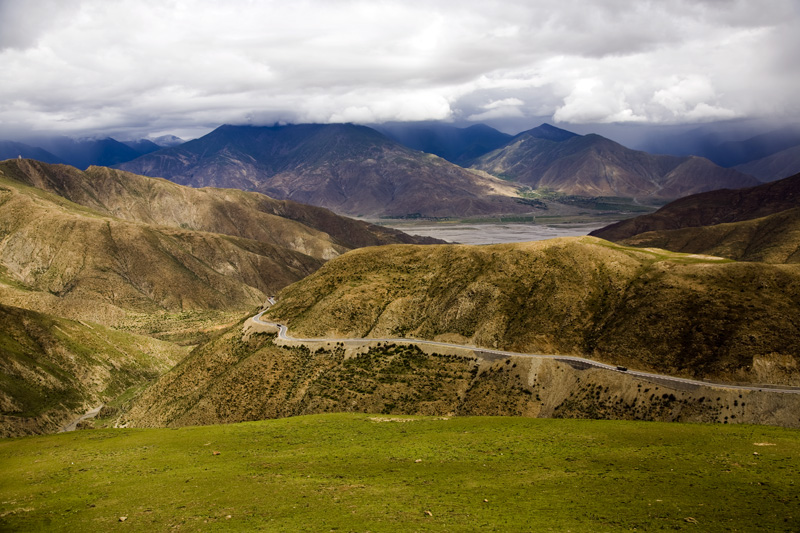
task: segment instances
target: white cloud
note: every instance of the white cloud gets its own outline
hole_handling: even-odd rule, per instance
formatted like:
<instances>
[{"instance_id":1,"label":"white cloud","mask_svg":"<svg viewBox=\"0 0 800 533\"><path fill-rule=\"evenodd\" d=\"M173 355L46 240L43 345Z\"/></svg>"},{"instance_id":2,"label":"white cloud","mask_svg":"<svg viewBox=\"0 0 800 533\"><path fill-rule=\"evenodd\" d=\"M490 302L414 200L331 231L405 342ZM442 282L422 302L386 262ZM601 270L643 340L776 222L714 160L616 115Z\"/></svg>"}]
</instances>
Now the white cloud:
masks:
<instances>
[{"instance_id":1,"label":"white cloud","mask_svg":"<svg viewBox=\"0 0 800 533\"><path fill-rule=\"evenodd\" d=\"M548 115L561 122L629 122L674 123L774 114L800 113L796 96L800 84L797 49L798 4L793 0L644 2L560 0L524 1L433 0L429 2L350 0L247 1L175 0L84 0L80 2L45 0L0 0L0 68L5 76L0 88L0 133L26 129L82 133L123 131L129 133L210 128L224 122L314 121L319 122L448 119L497 120Z\"/></svg>"}]
</instances>

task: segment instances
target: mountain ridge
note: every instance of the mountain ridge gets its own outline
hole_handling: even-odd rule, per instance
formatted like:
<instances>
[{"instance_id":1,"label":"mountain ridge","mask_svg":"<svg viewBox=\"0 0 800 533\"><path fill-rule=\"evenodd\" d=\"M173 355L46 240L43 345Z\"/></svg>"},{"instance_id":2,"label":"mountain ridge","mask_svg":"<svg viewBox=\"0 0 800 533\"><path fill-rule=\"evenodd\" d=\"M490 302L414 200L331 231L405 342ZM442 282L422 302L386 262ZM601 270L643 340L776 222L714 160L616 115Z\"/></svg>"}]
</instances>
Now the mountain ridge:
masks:
<instances>
[{"instance_id":1,"label":"mountain ridge","mask_svg":"<svg viewBox=\"0 0 800 533\"><path fill-rule=\"evenodd\" d=\"M164 177L178 183L194 186L222 186L262 192L272 197L325 207L342 214L367 217L452 216L531 212L532 208L517 196L518 187L490 176L456 166L438 157L409 149L370 128L348 124L300 124L268 127L223 125L205 136L177 147L159 151L117 166L122 169L145 175Z\"/></svg>"},{"instance_id":2,"label":"mountain ridge","mask_svg":"<svg viewBox=\"0 0 800 533\"><path fill-rule=\"evenodd\" d=\"M796 207L800 202L800 174L783 179L755 186L738 189L724 189L700 193L675 200L653 213L621 221L592 232L591 235L614 241L625 239L644 232L660 230L672 230L690 227L711 226L722 223L737 222L763 217Z\"/></svg>"},{"instance_id":3,"label":"mountain ridge","mask_svg":"<svg viewBox=\"0 0 800 533\"><path fill-rule=\"evenodd\" d=\"M759 180L730 169L724 169L703 158L693 157L660 156L629 149L618 143L596 134L579 135L559 133L565 131L545 124L516 136L506 145L479 158L471 167L535 188L544 188L571 195L629 197L642 200L668 200L698 192L726 187L739 187L756 185Z\"/></svg>"}]
</instances>

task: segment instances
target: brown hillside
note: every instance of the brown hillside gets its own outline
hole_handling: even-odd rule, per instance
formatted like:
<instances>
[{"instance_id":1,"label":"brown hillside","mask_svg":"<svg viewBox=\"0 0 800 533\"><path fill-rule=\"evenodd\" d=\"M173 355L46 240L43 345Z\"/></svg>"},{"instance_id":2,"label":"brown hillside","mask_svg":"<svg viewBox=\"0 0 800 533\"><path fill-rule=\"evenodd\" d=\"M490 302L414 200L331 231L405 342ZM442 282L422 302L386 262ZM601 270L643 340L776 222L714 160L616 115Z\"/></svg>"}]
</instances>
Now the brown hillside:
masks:
<instances>
[{"instance_id":1,"label":"brown hillside","mask_svg":"<svg viewBox=\"0 0 800 533\"><path fill-rule=\"evenodd\" d=\"M800 272L796 266L755 263L733 263L678 255L663 251L625 248L594 238L587 237L505 245L481 246L386 247L353 251L326 264L321 270L281 292L279 303L268 312L271 318L288 323L291 332L299 336L362 337L410 336L532 353L580 354L631 367L687 376L759 381L759 361L785 361L792 381L800 384L796 356L800 351Z\"/></svg>"},{"instance_id":2,"label":"brown hillside","mask_svg":"<svg viewBox=\"0 0 800 533\"><path fill-rule=\"evenodd\" d=\"M718 190L694 195L679 199L666 205L654 213L640 216L619 222L593 232L590 234L607 240L618 241L644 232L706 226L755 219L800 206L800 174L788 178L754 187L732 190Z\"/></svg>"},{"instance_id":3,"label":"brown hillside","mask_svg":"<svg viewBox=\"0 0 800 533\"><path fill-rule=\"evenodd\" d=\"M427 241L398 231L339 216L325 209L270 198L261 194L230 189L195 189L178 185L166 180L146 177L104 167L91 167L85 172L66 165L51 165L30 160L8 160L0 164L0 175L53 193L102 213L125 220L236 236L294 250L321 259L328 259L355 247L397 243L422 243Z\"/></svg>"},{"instance_id":4,"label":"brown hillside","mask_svg":"<svg viewBox=\"0 0 800 533\"><path fill-rule=\"evenodd\" d=\"M665 249L677 252L714 255L742 261L756 261L770 263L800 263L800 207L760 218L746 221L691 228L645 232L620 241L623 244L640 247L652 247Z\"/></svg>"},{"instance_id":5,"label":"brown hillside","mask_svg":"<svg viewBox=\"0 0 800 533\"><path fill-rule=\"evenodd\" d=\"M634 378L626 374L584 368L557 360L521 357L486 358L468 351L450 354L391 344L354 352L333 346L317 349L275 347L270 336L258 333L242 341L241 323L198 349L142 393L122 419L123 424L140 427L177 427L190 425L228 423L327 412L361 412L391 414L448 416L475 415L620 419L733 423L762 423L797 427L800 395L782 395L766 392L745 392L698 386L680 386Z\"/></svg>"},{"instance_id":6,"label":"brown hillside","mask_svg":"<svg viewBox=\"0 0 800 533\"><path fill-rule=\"evenodd\" d=\"M246 310L263 302L265 296L319 268L324 261L299 252L252 240L210 233L128 222L102 215L55 195L0 177L0 291L14 297L16 306L27 307L26 296L41 303L50 295L71 311L70 316L89 317L102 322L114 315L114 310L150 312L164 310L208 309Z\"/></svg>"}]
</instances>

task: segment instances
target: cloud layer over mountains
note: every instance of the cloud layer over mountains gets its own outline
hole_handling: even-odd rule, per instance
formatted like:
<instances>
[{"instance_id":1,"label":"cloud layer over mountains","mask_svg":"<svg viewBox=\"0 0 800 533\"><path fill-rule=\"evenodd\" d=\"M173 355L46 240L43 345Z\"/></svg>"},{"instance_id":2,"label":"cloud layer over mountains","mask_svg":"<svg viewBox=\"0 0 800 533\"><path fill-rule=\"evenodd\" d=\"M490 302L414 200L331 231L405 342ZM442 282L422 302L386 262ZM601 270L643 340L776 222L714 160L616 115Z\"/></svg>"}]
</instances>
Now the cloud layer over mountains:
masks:
<instances>
[{"instance_id":1,"label":"cloud layer over mountains","mask_svg":"<svg viewBox=\"0 0 800 533\"><path fill-rule=\"evenodd\" d=\"M795 0L760 2L728 0L646 2L559 0L538 1L436 0L429 2L326 0L276 1L130 0L108 1L0 0L0 66L5 81L0 86L0 136L24 131L121 134L174 133L191 138L221 123L324 122L369 122L426 120L487 121L501 128L504 121L530 117L550 117L557 122L573 124L623 122L667 124L710 121L741 117L796 116L800 110L796 92L800 83L798 23L800 8Z\"/></svg>"}]
</instances>

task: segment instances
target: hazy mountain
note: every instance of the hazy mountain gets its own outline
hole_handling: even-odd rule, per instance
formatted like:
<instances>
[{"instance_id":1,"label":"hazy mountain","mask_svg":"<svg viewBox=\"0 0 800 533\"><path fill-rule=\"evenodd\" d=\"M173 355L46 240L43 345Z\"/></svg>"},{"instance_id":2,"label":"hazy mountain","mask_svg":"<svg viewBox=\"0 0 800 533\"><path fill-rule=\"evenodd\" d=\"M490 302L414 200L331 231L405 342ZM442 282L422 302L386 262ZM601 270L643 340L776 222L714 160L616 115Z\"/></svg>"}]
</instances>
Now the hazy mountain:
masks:
<instances>
[{"instance_id":1,"label":"hazy mountain","mask_svg":"<svg viewBox=\"0 0 800 533\"><path fill-rule=\"evenodd\" d=\"M506 146L482 156L472 166L477 169L536 188L545 188L570 195L632 197L640 200L661 199L672 199L703 191L731 187L743 187L759 183L756 179L734 170L721 168L703 158L656 155L629 149L615 142L595 134L579 136L545 124L538 128L517 135Z\"/></svg>"},{"instance_id":2,"label":"hazy mountain","mask_svg":"<svg viewBox=\"0 0 800 533\"><path fill-rule=\"evenodd\" d=\"M775 129L768 126L734 122L708 125L684 131L680 127L676 133L673 127L661 133L657 131L646 134L637 147L648 152L681 156L694 155L706 158L723 167L736 166L763 158L794 146L800 145L800 129L795 125Z\"/></svg>"},{"instance_id":3,"label":"hazy mountain","mask_svg":"<svg viewBox=\"0 0 800 533\"><path fill-rule=\"evenodd\" d=\"M373 127L398 142L410 148L424 152L434 154L461 166L469 166L476 158L505 144L513 137L483 124L478 124L463 128L441 123L386 123Z\"/></svg>"},{"instance_id":4,"label":"hazy mountain","mask_svg":"<svg viewBox=\"0 0 800 533\"><path fill-rule=\"evenodd\" d=\"M120 168L143 175L164 177L178 183L196 187L209 186L228 187L262 192L271 196L324 207L340 213L359 216L455 216L528 212L532 209L516 197L516 187L496 178L461 168L435 156L421 153L405 147L370 128L348 124L306 124L268 127L222 126L204 137L121 164Z\"/></svg>"},{"instance_id":5,"label":"hazy mountain","mask_svg":"<svg viewBox=\"0 0 800 533\"><path fill-rule=\"evenodd\" d=\"M619 241L644 232L706 226L755 219L797 207L800 203L800 174L785 179L753 187L734 190L716 190L682 198L666 205L653 213L622 221L592 232L593 235L610 240Z\"/></svg>"},{"instance_id":6,"label":"hazy mountain","mask_svg":"<svg viewBox=\"0 0 800 533\"><path fill-rule=\"evenodd\" d=\"M520 133L513 138L521 138L519 137L532 138L546 140L557 142L565 141L579 136L579 135L564 129L558 128L546 123L544 123L537 127Z\"/></svg>"},{"instance_id":7,"label":"hazy mountain","mask_svg":"<svg viewBox=\"0 0 800 533\"><path fill-rule=\"evenodd\" d=\"M125 141L122 143L136 151L140 155L144 155L161 149L163 147L150 140L146 139L140 139L138 140L129 141Z\"/></svg>"},{"instance_id":8,"label":"hazy mountain","mask_svg":"<svg viewBox=\"0 0 800 533\"><path fill-rule=\"evenodd\" d=\"M74 139L67 137L61 136L59 137L47 137L31 139L28 143L42 148L58 157L62 162L81 169L85 169L92 165L109 166L139 157L142 153L122 143L111 138L99 139Z\"/></svg>"},{"instance_id":9,"label":"hazy mountain","mask_svg":"<svg viewBox=\"0 0 800 533\"><path fill-rule=\"evenodd\" d=\"M41 148L18 142L8 141L0 141L0 161L7 159L15 159L20 157L24 158L33 159L49 163L62 163L63 161L58 157Z\"/></svg>"},{"instance_id":10,"label":"hazy mountain","mask_svg":"<svg viewBox=\"0 0 800 533\"><path fill-rule=\"evenodd\" d=\"M729 141L721 143L713 148L709 158L722 166L730 167L761 159L791 147L796 147L800 145L800 128L793 126L764 133L739 141Z\"/></svg>"},{"instance_id":11,"label":"hazy mountain","mask_svg":"<svg viewBox=\"0 0 800 533\"><path fill-rule=\"evenodd\" d=\"M800 173L800 144L773 154L766 157L736 166L735 168L744 173L752 175L764 182L777 180Z\"/></svg>"},{"instance_id":12,"label":"hazy mountain","mask_svg":"<svg viewBox=\"0 0 800 533\"><path fill-rule=\"evenodd\" d=\"M161 147L171 147L176 146L182 144L186 141L174 135L164 135L151 139L152 142Z\"/></svg>"},{"instance_id":13,"label":"hazy mountain","mask_svg":"<svg viewBox=\"0 0 800 533\"><path fill-rule=\"evenodd\" d=\"M0 437L5 437L54 432L83 412L119 395L131 386L144 384L171 367L185 355L185 351L175 345L150 338L109 329L100 325L64 319L0 304L0 376Z\"/></svg>"},{"instance_id":14,"label":"hazy mountain","mask_svg":"<svg viewBox=\"0 0 800 533\"><path fill-rule=\"evenodd\" d=\"M747 381L765 380L759 365L772 361L791 375L791 383L800 384L797 362L800 349L800 268L796 266L709 260L662 251L622 247L590 236L503 245L363 248L334 259L312 275L284 289L267 316L288 326L297 337L413 337L533 353L582 354L607 362L666 373Z\"/></svg>"}]
</instances>

